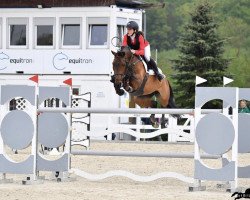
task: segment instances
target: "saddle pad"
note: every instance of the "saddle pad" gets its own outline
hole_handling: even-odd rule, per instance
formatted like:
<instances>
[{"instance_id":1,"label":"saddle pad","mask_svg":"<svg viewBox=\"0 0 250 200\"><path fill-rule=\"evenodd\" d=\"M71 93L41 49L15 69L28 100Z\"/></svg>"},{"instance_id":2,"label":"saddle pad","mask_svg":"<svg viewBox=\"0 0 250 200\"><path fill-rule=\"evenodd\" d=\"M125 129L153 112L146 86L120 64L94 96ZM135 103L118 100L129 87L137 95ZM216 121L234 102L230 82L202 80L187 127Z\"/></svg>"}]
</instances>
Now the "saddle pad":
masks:
<instances>
[{"instance_id":1,"label":"saddle pad","mask_svg":"<svg viewBox=\"0 0 250 200\"><path fill-rule=\"evenodd\" d=\"M145 69L149 75L155 75L154 71L151 69L147 70L147 65L143 59L142 61ZM162 71L159 67L158 69L161 74L162 74Z\"/></svg>"}]
</instances>

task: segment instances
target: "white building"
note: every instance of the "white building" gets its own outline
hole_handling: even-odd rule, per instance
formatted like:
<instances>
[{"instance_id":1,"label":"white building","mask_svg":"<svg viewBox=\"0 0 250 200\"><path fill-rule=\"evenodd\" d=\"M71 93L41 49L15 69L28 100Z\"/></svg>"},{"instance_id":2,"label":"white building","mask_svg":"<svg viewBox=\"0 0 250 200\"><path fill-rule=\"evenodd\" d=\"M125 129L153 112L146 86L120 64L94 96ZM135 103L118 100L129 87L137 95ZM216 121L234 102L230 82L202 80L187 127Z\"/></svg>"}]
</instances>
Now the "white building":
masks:
<instances>
[{"instance_id":1,"label":"white building","mask_svg":"<svg viewBox=\"0 0 250 200\"><path fill-rule=\"evenodd\" d=\"M112 38L116 36L121 37L125 34L127 21L134 20L142 27L143 10L139 8L148 5L138 1L83 1L79 0L71 1L70 5L65 1L61 1L57 4L53 1L45 0L37 5L36 1L29 1L24 2L16 0L0 1L0 78L1 84L35 84L28 80L32 75L39 74L39 85L46 86L56 86L63 85L65 79L72 78L73 82L73 90L75 94L91 93L91 107L120 107L120 97L116 95L113 86L109 81L112 74L112 66L113 56L110 51L117 50L111 43ZM104 128L106 122L100 122Z\"/></svg>"}]
</instances>

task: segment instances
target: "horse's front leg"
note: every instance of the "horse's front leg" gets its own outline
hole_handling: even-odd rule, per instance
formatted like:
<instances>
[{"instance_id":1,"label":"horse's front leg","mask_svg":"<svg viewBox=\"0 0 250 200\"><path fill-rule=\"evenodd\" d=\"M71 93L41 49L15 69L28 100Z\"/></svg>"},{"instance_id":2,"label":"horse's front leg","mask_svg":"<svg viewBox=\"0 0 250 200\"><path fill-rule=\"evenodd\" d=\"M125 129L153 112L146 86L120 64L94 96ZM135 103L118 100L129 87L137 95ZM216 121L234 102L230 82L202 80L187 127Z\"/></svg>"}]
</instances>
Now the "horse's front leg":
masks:
<instances>
[{"instance_id":1,"label":"horse's front leg","mask_svg":"<svg viewBox=\"0 0 250 200\"><path fill-rule=\"evenodd\" d=\"M123 88L128 92L133 92L133 88L130 86L130 82L129 78L125 77L123 81Z\"/></svg>"},{"instance_id":2,"label":"horse's front leg","mask_svg":"<svg viewBox=\"0 0 250 200\"><path fill-rule=\"evenodd\" d=\"M159 123L155 117L155 114L151 114L150 116L150 120L151 124L154 128L159 128Z\"/></svg>"},{"instance_id":3,"label":"horse's front leg","mask_svg":"<svg viewBox=\"0 0 250 200\"><path fill-rule=\"evenodd\" d=\"M157 106L157 105L156 101L152 100L152 97L150 96L140 96L138 97L139 96L135 97L134 98L135 103L141 107L142 108L156 108ZM149 119L151 124L154 128L158 128L159 126L159 124L156 118L155 119L155 114L151 114Z\"/></svg>"},{"instance_id":4,"label":"horse's front leg","mask_svg":"<svg viewBox=\"0 0 250 200\"><path fill-rule=\"evenodd\" d=\"M120 96L121 96L125 93L123 89L121 89L121 83L119 84L114 84L114 86L116 93Z\"/></svg>"}]
</instances>

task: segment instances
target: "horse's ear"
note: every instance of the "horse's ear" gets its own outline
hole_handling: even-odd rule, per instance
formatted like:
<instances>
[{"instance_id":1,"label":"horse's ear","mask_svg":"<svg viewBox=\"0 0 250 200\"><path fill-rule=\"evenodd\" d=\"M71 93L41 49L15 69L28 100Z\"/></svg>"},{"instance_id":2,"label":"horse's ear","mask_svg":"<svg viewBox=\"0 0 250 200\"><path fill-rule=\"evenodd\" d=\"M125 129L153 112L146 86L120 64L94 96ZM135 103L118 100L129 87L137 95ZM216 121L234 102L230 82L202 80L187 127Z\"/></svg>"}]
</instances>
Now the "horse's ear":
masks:
<instances>
[{"instance_id":1,"label":"horse's ear","mask_svg":"<svg viewBox=\"0 0 250 200\"><path fill-rule=\"evenodd\" d=\"M112 53L115 57L117 53L111 50Z\"/></svg>"}]
</instances>

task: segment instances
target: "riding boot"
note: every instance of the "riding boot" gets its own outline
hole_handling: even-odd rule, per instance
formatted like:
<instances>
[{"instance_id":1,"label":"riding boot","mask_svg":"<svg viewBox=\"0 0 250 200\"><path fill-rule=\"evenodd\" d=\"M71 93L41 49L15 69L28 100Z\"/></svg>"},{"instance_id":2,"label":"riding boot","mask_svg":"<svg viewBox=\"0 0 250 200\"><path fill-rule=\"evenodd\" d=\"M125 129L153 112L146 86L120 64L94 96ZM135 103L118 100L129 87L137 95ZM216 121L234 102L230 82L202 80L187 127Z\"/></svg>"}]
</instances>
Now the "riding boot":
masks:
<instances>
[{"instance_id":1,"label":"riding boot","mask_svg":"<svg viewBox=\"0 0 250 200\"><path fill-rule=\"evenodd\" d=\"M150 68L153 70L157 77L159 81L160 81L165 78L165 76L159 72L157 65L153 59L151 57L149 63L148 61L149 67Z\"/></svg>"}]
</instances>

